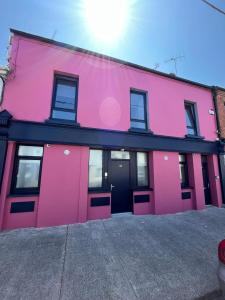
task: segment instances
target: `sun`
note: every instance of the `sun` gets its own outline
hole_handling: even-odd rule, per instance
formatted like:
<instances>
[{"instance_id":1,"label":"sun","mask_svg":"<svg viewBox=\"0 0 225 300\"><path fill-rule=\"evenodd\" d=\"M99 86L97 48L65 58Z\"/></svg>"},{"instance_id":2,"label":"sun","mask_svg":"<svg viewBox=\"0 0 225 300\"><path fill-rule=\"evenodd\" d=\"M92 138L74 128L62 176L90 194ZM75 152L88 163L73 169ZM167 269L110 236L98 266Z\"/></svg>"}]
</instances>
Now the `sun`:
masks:
<instances>
[{"instance_id":1,"label":"sun","mask_svg":"<svg viewBox=\"0 0 225 300\"><path fill-rule=\"evenodd\" d=\"M128 0L84 0L84 13L85 23L89 32L93 38L101 42L105 43L109 43L109 44L117 42L123 37L126 31L128 23L129 9L129 5Z\"/></svg>"}]
</instances>

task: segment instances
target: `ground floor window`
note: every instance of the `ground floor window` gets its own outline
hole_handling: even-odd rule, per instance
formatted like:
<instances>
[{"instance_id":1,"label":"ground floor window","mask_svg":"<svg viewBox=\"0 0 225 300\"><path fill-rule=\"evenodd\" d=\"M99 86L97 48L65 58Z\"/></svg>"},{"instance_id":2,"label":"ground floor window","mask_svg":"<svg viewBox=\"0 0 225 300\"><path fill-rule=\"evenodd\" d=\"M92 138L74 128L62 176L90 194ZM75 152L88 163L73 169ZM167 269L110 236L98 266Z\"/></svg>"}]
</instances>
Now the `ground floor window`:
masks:
<instances>
[{"instance_id":1,"label":"ground floor window","mask_svg":"<svg viewBox=\"0 0 225 300\"><path fill-rule=\"evenodd\" d=\"M180 177L181 187L184 188L189 186L188 170L187 155L185 154L179 154L179 161Z\"/></svg>"},{"instance_id":2,"label":"ground floor window","mask_svg":"<svg viewBox=\"0 0 225 300\"><path fill-rule=\"evenodd\" d=\"M103 168L102 170L103 164L103 151L101 150L92 149L90 150L89 165L89 188L101 188L102 186L102 178Z\"/></svg>"},{"instance_id":3,"label":"ground floor window","mask_svg":"<svg viewBox=\"0 0 225 300\"><path fill-rule=\"evenodd\" d=\"M14 194L34 194L39 192L40 182L41 167L42 163L43 151L43 146L18 145L16 150L12 180L11 192Z\"/></svg>"},{"instance_id":4,"label":"ground floor window","mask_svg":"<svg viewBox=\"0 0 225 300\"><path fill-rule=\"evenodd\" d=\"M148 186L148 157L147 153L143 152L137 152L137 185L140 187L144 186L144 187Z\"/></svg>"}]
</instances>

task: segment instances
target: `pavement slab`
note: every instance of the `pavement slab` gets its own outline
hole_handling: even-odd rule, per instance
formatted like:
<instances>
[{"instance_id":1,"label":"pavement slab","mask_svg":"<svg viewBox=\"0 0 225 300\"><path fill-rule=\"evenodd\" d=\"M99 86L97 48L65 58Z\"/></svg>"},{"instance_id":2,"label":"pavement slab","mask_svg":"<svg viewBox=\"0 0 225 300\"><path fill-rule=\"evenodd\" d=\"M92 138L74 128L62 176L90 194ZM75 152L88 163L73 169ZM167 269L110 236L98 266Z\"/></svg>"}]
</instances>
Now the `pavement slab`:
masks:
<instances>
[{"instance_id":1,"label":"pavement slab","mask_svg":"<svg viewBox=\"0 0 225 300\"><path fill-rule=\"evenodd\" d=\"M138 216L125 214L114 216L110 219L104 220L90 221L86 223L46 228L33 228L0 232L0 299L19 299L24 300L29 299L98 300L146 300L166 299L177 300L219 300L223 299L219 287L216 274L217 266L217 246L219 241L225 237L225 208L208 207L204 210L158 216L154 215Z\"/></svg>"}]
</instances>

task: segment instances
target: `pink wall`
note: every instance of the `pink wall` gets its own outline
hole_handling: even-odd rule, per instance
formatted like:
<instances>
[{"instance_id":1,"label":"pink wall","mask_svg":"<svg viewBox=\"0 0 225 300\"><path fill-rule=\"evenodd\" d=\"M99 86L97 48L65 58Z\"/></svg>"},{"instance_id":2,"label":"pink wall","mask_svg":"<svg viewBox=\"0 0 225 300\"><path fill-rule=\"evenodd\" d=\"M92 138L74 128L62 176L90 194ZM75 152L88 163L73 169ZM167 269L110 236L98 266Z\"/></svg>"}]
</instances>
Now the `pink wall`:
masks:
<instances>
[{"instance_id":1,"label":"pink wall","mask_svg":"<svg viewBox=\"0 0 225 300\"><path fill-rule=\"evenodd\" d=\"M93 207L89 206L91 197L110 197L110 193L88 194L88 167L89 149L85 147L62 145L56 145L44 146L44 152L41 181L40 195L17 197L9 195L15 148L15 142L9 142L2 188L0 196L0 219L1 229L7 229L36 226L40 227L45 226L51 226L81 222L88 220L107 218L111 216L111 206ZM188 154L188 160L190 189L181 189L180 185L178 153L154 151L149 153L150 179L151 187L154 191L135 191L133 195L149 194L151 199L149 203L134 203L134 214L160 214L173 213L193 209L203 209L205 205L202 174L201 159L201 154ZM220 183L216 176L219 175L217 156L208 156L208 161L210 184L213 204L220 207L222 204ZM35 201L35 208L34 212L28 213L22 213L10 214L10 207L12 202L20 202L22 201ZM191 199L181 200L181 192L191 191ZM68 150L69 155L65 155L64 150Z\"/></svg>"},{"instance_id":2,"label":"pink wall","mask_svg":"<svg viewBox=\"0 0 225 300\"><path fill-rule=\"evenodd\" d=\"M111 193L92 193L88 194L88 220L102 219L106 219L111 217L111 205L107 206L103 206L91 207L91 198L106 197L110 197L110 204L111 202Z\"/></svg>"},{"instance_id":3,"label":"pink wall","mask_svg":"<svg viewBox=\"0 0 225 300\"><path fill-rule=\"evenodd\" d=\"M193 189L187 188L184 189L183 190L182 188L181 193L186 192L192 193L191 194L191 198L189 199L184 199L180 200L182 201L182 211L185 211L194 209L194 202L193 193Z\"/></svg>"},{"instance_id":4,"label":"pink wall","mask_svg":"<svg viewBox=\"0 0 225 300\"><path fill-rule=\"evenodd\" d=\"M193 208L196 209L203 209L205 206L205 201L203 185L202 168L201 159L201 155L199 154L193 154L188 156L189 177L189 182L191 187L193 187L193 201L194 203Z\"/></svg>"},{"instance_id":5,"label":"pink wall","mask_svg":"<svg viewBox=\"0 0 225 300\"><path fill-rule=\"evenodd\" d=\"M150 128L157 134L182 137L186 134L184 107L184 100L189 100L197 103L198 112L200 123L200 133L208 140L215 140L216 134L215 116L209 115L208 110L213 107L211 91L202 88L139 70L117 63L52 45L21 37L15 36L13 40L11 66L14 71L6 85L4 96L3 108L7 109L17 119L38 121L42 122L49 118L52 94L54 72L79 76L78 113L78 121L82 126L127 131L130 126L130 88L135 88L148 92Z\"/></svg>"},{"instance_id":6,"label":"pink wall","mask_svg":"<svg viewBox=\"0 0 225 300\"><path fill-rule=\"evenodd\" d=\"M85 147L51 145L52 146L44 146L44 154L42 171L40 195L39 201L37 222L37 226L41 227L44 226L52 226L86 221L87 213L87 200L88 178L88 165L89 149ZM65 149L69 151L69 155L64 154Z\"/></svg>"},{"instance_id":7,"label":"pink wall","mask_svg":"<svg viewBox=\"0 0 225 300\"><path fill-rule=\"evenodd\" d=\"M153 192L149 191L137 191L133 192L133 212L136 216L137 215L154 214L154 207ZM137 195L149 195L150 199L150 202L142 203L134 203L134 196Z\"/></svg>"},{"instance_id":8,"label":"pink wall","mask_svg":"<svg viewBox=\"0 0 225 300\"><path fill-rule=\"evenodd\" d=\"M30 197L25 196L23 197L11 197L7 198L5 206L4 218L3 229L12 229L19 228L34 227L37 225L36 222L37 214L38 196L34 196ZM34 212L16 213L10 213L11 205L11 203L18 202L26 202L28 201L34 201L35 203Z\"/></svg>"},{"instance_id":9,"label":"pink wall","mask_svg":"<svg viewBox=\"0 0 225 300\"><path fill-rule=\"evenodd\" d=\"M179 170L178 153L153 151L153 156L152 160L153 174L153 178L154 194L155 214L176 213L174 212L182 211L181 192L180 183Z\"/></svg>"}]
</instances>

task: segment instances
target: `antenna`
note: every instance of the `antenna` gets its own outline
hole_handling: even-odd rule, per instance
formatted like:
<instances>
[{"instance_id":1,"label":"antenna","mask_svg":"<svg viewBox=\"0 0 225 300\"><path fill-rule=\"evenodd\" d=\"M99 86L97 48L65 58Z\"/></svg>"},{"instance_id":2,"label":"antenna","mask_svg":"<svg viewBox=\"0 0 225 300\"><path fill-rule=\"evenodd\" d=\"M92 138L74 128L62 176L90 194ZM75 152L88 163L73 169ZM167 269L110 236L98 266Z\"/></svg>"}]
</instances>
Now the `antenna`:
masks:
<instances>
[{"instance_id":1,"label":"antenna","mask_svg":"<svg viewBox=\"0 0 225 300\"><path fill-rule=\"evenodd\" d=\"M174 63L175 73L177 76L177 60L184 58L184 56L179 56L175 57L172 57L169 59L165 61L165 63L172 62Z\"/></svg>"},{"instance_id":2,"label":"antenna","mask_svg":"<svg viewBox=\"0 0 225 300\"><path fill-rule=\"evenodd\" d=\"M154 69L157 70L159 68L160 64L159 63L155 63L154 65Z\"/></svg>"},{"instance_id":3,"label":"antenna","mask_svg":"<svg viewBox=\"0 0 225 300\"><path fill-rule=\"evenodd\" d=\"M57 33L57 30L55 29L52 35L51 39L54 40L55 37Z\"/></svg>"}]
</instances>

